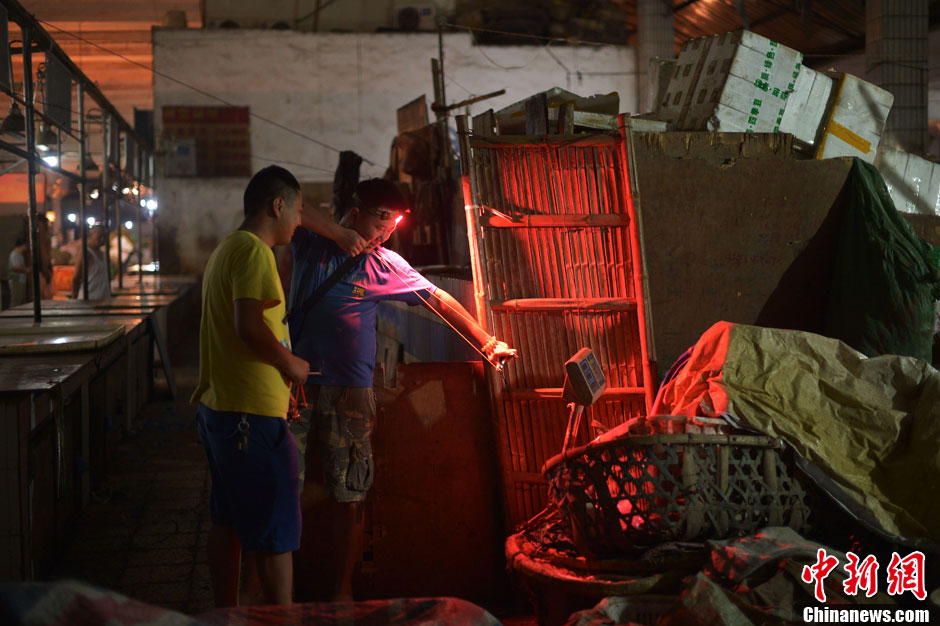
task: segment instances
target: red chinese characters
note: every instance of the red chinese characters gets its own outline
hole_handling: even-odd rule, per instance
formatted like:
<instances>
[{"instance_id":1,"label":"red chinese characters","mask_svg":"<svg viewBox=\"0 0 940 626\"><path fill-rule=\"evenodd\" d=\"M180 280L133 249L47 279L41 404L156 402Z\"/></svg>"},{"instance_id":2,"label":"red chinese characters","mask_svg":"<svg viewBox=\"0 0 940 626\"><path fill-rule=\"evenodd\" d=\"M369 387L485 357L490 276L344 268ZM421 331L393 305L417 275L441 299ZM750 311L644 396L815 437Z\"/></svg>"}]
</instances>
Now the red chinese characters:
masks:
<instances>
[{"instance_id":1,"label":"red chinese characters","mask_svg":"<svg viewBox=\"0 0 940 626\"><path fill-rule=\"evenodd\" d=\"M888 584L887 591L889 595L899 595L906 591L911 591L917 599L924 600L926 596L924 578L925 556L921 551L915 551L903 558L893 551L891 560L887 568L887 574Z\"/></svg>"},{"instance_id":2,"label":"red chinese characters","mask_svg":"<svg viewBox=\"0 0 940 626\"><path fill-rule=\"evenodd\" d=\"M828 556L825 550L821 548L817 550L817 559L816 564L804 566L801 577L804 582L808 583L815 582L814 594L817 601L822 602L826 602L826 597L823 582L825 579L838 564L838 559L834 556Z\"/></svg>"},{"instance_id":3,"label":"red chinese characters","mask_svg":"<svg viewBox=\"0 0 940 626\"><path fill-rule=\"evenodd\" d=\"M927 596L925 585L925 556L921 551L915 551L903 558L893 551L890 563L886 569L888 595L900 595L909 590L919 600L925 600ZM875 596L878 591L878 581L877 576L879 565L876 556L870 555L862 559L856 554L850 552L846 554L847 562L844 567L847 576L843 583L843 589L846 595L853 596L863 590L868 598ZM819 548L817 552L817 558L815 564L804 566L801 575L802 580L807 583L814 583L814 596L818 602L826 602L824 579L835 569L839 562L838 557L828 555L825 549Z\"/></svg>"},{"instance_id":4,"label":"red chinese characters","mask_svg":"<svg viewBox=\"0 0 940 626\"><path fill-rule=\"evenodd\" d=\"M870 555L861 561L858 556L851 552L847 552L848 563L844 566L848 576L842 585L847 595L854 596L861 589L865 590L867 597L872 597L878 592L877 572L879 567L876 557Z\"/></svg>"}]
</instances>

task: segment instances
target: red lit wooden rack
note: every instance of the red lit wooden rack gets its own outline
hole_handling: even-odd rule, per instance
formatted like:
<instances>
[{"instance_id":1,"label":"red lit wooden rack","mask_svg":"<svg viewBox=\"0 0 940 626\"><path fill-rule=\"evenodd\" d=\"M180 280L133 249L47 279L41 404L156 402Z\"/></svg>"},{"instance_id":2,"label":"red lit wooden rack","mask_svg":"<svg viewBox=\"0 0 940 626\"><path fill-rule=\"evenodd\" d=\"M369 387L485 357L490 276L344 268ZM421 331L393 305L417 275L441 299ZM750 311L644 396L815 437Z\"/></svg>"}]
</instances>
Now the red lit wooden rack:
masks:
<instances>
[{"instance_id":1,"label":"red lit wooden rack","mask_svg":"<svg viewBox=\"0 0 940 626\"><path fill-rule=\"evenodd\" d=\"M583 345L592 348L607 377L608 390L587 413L586 423L599 423L610 428L645 412L652 403L655 383L636 182L630 178L632 141L628 121L621 117L620 131L591 134L532 136L477 136L469 134L466 118L459 117L462 176L478 320L485 328L519 350L522 357L507 364L502 375L491 371L490 384L499 441L508 523L520 525L546 506L547 488L539 472L543 463L561 450L568 413L562 394L565 361ZM577 444L587 443L586 432L580 432Z\"/></svg>"}]
</instances>

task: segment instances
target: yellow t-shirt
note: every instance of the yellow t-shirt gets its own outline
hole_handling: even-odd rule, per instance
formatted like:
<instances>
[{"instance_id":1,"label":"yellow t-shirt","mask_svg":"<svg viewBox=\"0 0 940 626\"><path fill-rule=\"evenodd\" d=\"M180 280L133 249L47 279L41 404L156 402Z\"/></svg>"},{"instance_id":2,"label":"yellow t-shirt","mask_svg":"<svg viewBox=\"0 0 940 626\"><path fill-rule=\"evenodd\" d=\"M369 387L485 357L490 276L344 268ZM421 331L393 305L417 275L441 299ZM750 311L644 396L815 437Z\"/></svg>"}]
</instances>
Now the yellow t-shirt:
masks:
<instances>
[{"instance_id":1,"label":"yellow t-shirt","mask_svg":"<svg viewBox=\"0 0 940 626\"><path fill-rule=\"evenodd\" d=\"M286 417L289 399L289 389L280 372L273 366L261 361L238 336L235 329L234 300L245 298L261 300L267 304L263 314L264 321L277 340L290 350L288 327L282 320L285 316L285 300L272 250L253 234L246 231L234 231L216 248L208 261L203 279L200 343L199 384L190 401L200 402L217 411L235 411L275 417Z\"/></svg>"}]
</instances>

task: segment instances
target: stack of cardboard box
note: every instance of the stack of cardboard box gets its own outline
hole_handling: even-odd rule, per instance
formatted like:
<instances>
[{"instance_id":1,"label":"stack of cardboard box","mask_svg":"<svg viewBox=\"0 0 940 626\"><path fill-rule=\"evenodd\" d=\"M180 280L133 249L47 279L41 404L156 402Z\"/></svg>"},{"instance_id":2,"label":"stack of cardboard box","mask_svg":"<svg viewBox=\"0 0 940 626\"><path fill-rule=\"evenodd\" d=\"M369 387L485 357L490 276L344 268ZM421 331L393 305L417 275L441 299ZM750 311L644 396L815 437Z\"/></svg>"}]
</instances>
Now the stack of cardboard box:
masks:
<instances>
[{"instance_id":1,"label":"stack of cardboard box","mask_svg":"<svg viewBox=\"0 0 940 626\"><path fill-rule=\"evenodd\" d=\"M839 156L856 156L873 163L893 98L890 93L849 74L817 72L802 65L802 54L754 33L745 30L689 40L682 47L671 78L657 109L656 116L677 130L740 132L787 132L794 136L796 150L814 158L827 158Z\"/></svg>"}]
</instances>

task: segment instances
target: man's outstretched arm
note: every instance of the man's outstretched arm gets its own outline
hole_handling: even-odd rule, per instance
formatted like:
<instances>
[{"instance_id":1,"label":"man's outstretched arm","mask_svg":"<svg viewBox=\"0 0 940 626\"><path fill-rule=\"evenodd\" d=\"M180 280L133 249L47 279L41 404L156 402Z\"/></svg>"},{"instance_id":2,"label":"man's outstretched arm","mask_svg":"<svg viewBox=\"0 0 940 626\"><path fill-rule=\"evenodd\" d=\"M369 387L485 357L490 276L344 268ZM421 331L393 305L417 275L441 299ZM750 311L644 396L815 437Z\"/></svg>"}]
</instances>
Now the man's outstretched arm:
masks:
<instances>
[{"instance_id":1,"label":"man's outstretched arm","mask_svg":"<svg viewBox=\"0 0 940 626\"><path fill-rule=\"evenodd\" d=\"M437 288L425 306L437 312L461 333L466 338L474 342L488 360L495 365L499 365L504 361L517 356L517 350L511 348L504 342L489 334L483 329L463 306L445 290Z\"/></svg>"}]
</instances>

